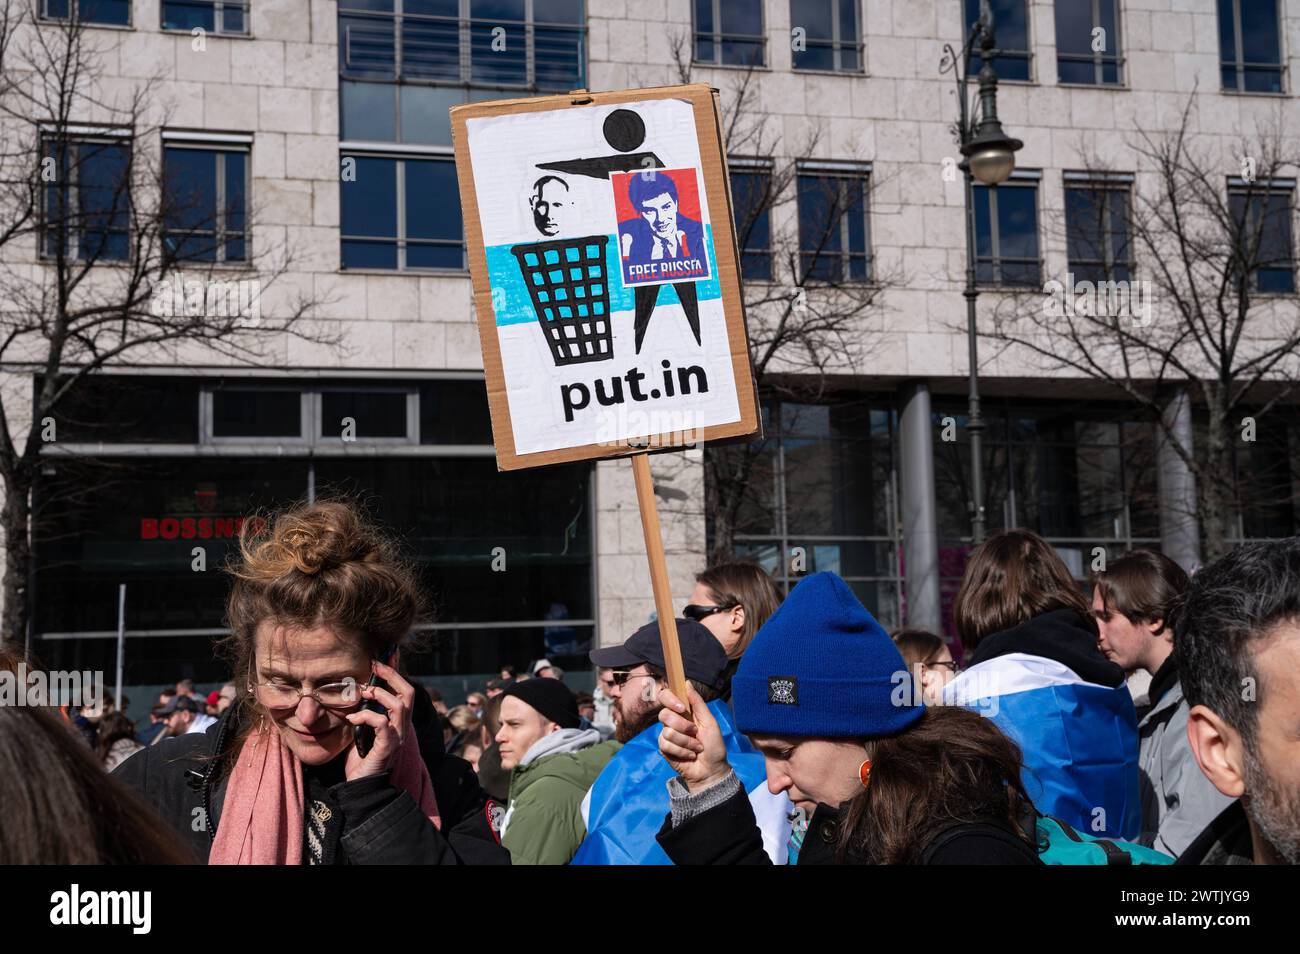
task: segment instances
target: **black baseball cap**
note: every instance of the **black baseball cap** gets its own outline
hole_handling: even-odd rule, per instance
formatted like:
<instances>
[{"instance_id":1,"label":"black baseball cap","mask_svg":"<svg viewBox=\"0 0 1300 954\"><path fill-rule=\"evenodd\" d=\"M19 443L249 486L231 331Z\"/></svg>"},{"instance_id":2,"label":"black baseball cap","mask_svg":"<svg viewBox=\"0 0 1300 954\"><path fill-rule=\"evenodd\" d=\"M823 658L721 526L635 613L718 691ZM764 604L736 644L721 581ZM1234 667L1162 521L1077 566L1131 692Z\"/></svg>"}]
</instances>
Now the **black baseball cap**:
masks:
<instances>
[{"instance_id":1,"label":"black baseball cap","mask_svg":"<svg viewBox=\"0 0 1300 954\"><path fill-rule=\"evenodd\" d=\"M702 623L678 618L676 624L679 644L686 678L716 689L720 688L728 661L725 650L713 634ZM606 647L589 651L589 658L597 668L623 669L644 663L666 670L658 622L652 622L640 628L620 646Z\"/></svg>"},{"instance_id":2,"label":"black baseball cap","mask_svg":"<svg viewBox=\"0 0 1300 954\"><path fill-rule=\"evenodd\" d=\"M183 711L198 712L198 705L191 697L183 695L178 695L165 705L154 710L159 715L169 715L177 711Z\"/></svg>"}]
</instances>

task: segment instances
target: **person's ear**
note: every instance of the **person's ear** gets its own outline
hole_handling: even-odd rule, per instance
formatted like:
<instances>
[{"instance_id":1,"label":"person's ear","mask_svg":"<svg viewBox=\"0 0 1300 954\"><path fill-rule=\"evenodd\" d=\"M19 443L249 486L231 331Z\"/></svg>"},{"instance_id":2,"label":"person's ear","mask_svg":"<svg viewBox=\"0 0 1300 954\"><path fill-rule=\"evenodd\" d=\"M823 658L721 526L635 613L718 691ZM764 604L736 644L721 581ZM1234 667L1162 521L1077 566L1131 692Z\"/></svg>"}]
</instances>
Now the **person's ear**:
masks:
<instances>
[{"instance_id":1,"label":"person's ear","mask_svg":"<svg viewBox=\"0 0 1300 954\"><path fill-rule=\"evenodd\" d=\"M558 731L561 729L561 725L547 719L544 731L544 735L548 735Z\"/></svg>"},{"instance_id":2,"label":"person's ear","mask_svg":"<svg viewBox=\"0 0 1300 954\"><path fill-rule=\"evenodd\" d=\"M738 604L732 609L731 624L733 631L738 632L742 632L745 624L745 611L743 605Z\"/></svg>"},{"instance_id":3,"label":"person's ear","mask_svg":"<svg viewBox=\"0 0 1300 954\"><path fill-rule=\"evenodd\" d=\"M1172 638L1172 634L1165 632L1165 620L1158 618L1146 621L1146 626L1152 635L1157 637L1164 636Z\"/></svg>"},{"instance_id":4,"label":"person's ear","mask_svg":"<svg viewBox=\"0 0 1300 954\"><path fill-rule=\"evenodd\" d=\"M1244 750L1240 734L1204 704L1191 707L1188 718L1187 731L1188 741L1200 770L1219 792L1231 798L1241 797L1245 791Z\"/></svg>"}]
</instances>

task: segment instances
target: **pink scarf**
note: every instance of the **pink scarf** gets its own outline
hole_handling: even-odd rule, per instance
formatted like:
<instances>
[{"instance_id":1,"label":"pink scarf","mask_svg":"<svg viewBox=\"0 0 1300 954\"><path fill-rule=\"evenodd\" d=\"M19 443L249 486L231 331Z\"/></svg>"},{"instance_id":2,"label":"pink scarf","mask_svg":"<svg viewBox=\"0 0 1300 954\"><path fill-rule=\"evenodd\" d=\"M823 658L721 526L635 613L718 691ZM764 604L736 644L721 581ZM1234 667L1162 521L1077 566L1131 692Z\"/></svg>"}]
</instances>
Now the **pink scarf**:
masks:
<instances>
[{"instance_id":1,"label":"pink scarf","mask_svg":"<svg viewBox=\"0 0 1300 954\"><path fill-rule=\"evenodd\" d=\"M251 734L241 748L227 788L220 821L209 857L209 864L301 865L302 861L304 798L302 764L292 755L274 726ZM412 730L402 742L390 776L393 787L408 792L436 827L442 828L433 788Z\"/></svg>"}]
</instances>

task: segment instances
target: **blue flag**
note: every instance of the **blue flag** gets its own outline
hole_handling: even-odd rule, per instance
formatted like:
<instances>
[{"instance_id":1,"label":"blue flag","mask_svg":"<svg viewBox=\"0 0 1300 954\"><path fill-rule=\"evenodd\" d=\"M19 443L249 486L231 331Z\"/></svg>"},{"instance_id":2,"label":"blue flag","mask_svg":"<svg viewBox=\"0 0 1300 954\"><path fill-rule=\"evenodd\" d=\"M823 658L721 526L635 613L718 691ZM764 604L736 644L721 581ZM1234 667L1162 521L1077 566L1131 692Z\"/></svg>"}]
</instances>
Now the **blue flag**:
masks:
<instances>
[{"instance_id":1,"label":"blue flag","mask_svg":"<svg viewBox=\"0 0 1300 954\"><path fill-rule=\"evenodd\" d=\"M1022 783L1039 812L1059 818L1081 832L1100 837L1136 841L1141 829L1136 713L1127 686L1108 687L1087 682L1061 663L1028 654L1014 653L992 658L965 671L943 689L944 704L964 705L988 717L1023 750Z\"/></svg>"},{"instance_id":2,"label":"blue flag","mask_svg":"<svg viewBox=\"0 0 1300 954\"><path fill-rule=\"evenodd\" d=\"M662 725L656 723L632 739L613 757L596 780L581 806L588 833L570 864L577 865L669 865L673 863L654 839L670 810L667 782L676 774L657 749ZM707 706L717 721L725 742L730 763L748 795L763 836L764 847L775 864L786 863L790 828L791 803L785 795L773 796L767 788L763 755L756 752L745 737L736 731L732 713L724 701L716 700Z\"/></svg>"}]
</instances>

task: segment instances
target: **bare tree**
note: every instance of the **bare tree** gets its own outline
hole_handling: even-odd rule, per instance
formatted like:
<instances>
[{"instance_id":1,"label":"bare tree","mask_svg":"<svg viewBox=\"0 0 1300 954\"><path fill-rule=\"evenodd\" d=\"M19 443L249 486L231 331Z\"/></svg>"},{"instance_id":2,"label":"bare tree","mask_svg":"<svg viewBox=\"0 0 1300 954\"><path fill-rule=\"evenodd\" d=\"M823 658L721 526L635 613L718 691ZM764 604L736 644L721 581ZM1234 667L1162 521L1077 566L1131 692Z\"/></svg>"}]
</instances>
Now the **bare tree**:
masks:
<instances>
[{"instance_id":1,"label":"bare tree","mask_svg":"<svg viewBox=\"0 0 1300 954\"><path fill-rule=\"evenodd\" d=\"M759 107L761 73L752 67L738 71L720 97L723 150L733 161L732 175L745 170L733 160L761 161L744 194L735 194L737 246L743 263L770 263L770 272L742 277L751 366L760 398L816 403L834 387L835 377L853 375L871 351L875 340L868 321L882 311L882 295L903 281L899 269L885 269L871 257L868 243L863 253L852 253L844 239L846 229L864 227L866 214L882 182L881 178L800 173L799 165L786 158L782 140ZM770 442L743 441L707 448L704 458L706 511L711 527L710 563L731 557L738 534L755 521L774 526L771 475L765 464L770 455ZM670 38L676 80L692 83L694 71L690 34L677 32ZM825 130L815 122L797 152L804 157L816 157ZM815 228L808 208L796 211L801 199L819 212Z\"/></svg>"},{"instance_id":2,"label":"bare tree","mask_svg":"<svg viewBox=\"0 0 1300 954\"><path fill-rule=\"evenodd\" d=\"M1276 420L1300 377L1300 326L1294 296L1270 293L1295 289L1295 267L1291 243L1292 196L1276 184L1295 175L1297 161L1280 123L1240 143L1233 156L1220 156L1194 137L1195 93L1184 107L1177 129L1166 133L1137 132L1132 147L1137 167L1127 211L1110 200L1118 173L1109 165L1090 157L1077 194L1084 198L1067 211L1061 231L1073 265L1086 262L1088 283L1055 280L1043 289L1004 296L980 334L1039 361L1046 369L1082 374L1132 402L1191 471L1198 485L1194 510L1204 532L1207 559L1225 552L1234 534L1234 516L1244 504L1236 459L1243 433L1252 441L1254 428L1242 429L1245 418ZM1169 411L1171 396L1183 392L1204 414L1203 444L1192 443Z\"/></svg>"},{"instance_id":3,"label":"bare tree","mask_svg":"<svg viewBox=\"0 0 1300 954\"><path fill-rule=\"evenodd\" d=\"M28 580L32 565L32 493L42 454L55 446L58 412L79 396L90 378L113 364L190 362L200 355L246 364L266 364L287 336L332 341L308 324L315 302L299 294L286 296L277 316L261 315L262 295L290 269L289 249L251 240L254 208L236 235L223 215L165 174L160 132L168 118L159 98L162 77L127 82L104 76L102 34L87 29L74 12L62 22L39 19L36 0L0 0L0 360L8 373L0 397L0 470L5 496L0 522L6 548L0 638L23 642L29 623Z\"/></svg>"}]
</instances>

